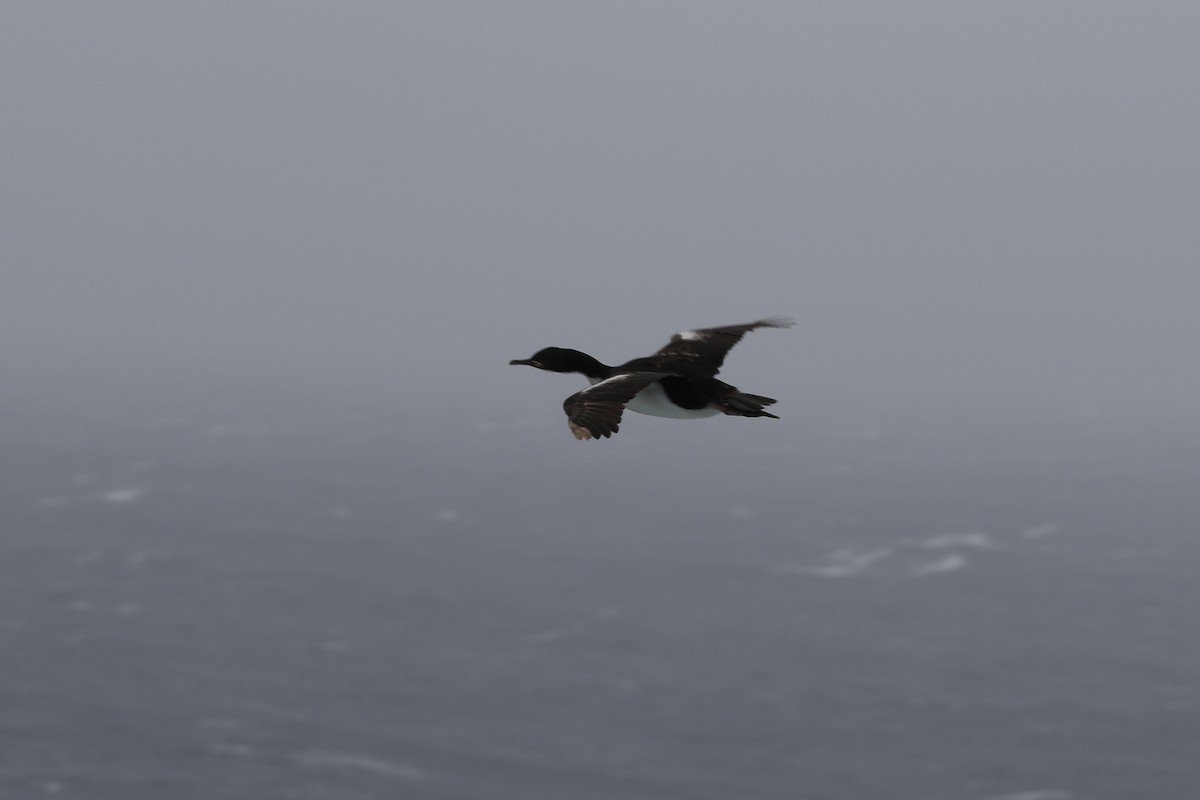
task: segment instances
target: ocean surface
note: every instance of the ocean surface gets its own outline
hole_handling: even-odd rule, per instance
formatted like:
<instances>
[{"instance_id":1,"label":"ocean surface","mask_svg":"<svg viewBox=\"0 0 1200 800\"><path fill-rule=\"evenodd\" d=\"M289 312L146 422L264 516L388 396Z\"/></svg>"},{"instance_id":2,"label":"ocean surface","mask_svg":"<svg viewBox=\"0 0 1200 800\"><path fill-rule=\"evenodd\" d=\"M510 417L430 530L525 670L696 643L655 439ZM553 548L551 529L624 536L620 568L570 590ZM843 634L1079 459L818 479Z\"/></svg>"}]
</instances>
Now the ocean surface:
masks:
<instances>
[{"instance_id":1,"label":"ocean surface","mask_svg":"<svg viewBox=\"0 0 1200 800\"><path fill-rule=\"evenodd\" d=\"M1200 783L1200 448L1086 431L997 445L887 430L806 430L791 439L765 438L746 421L629 421L614 441L575 443L558 417L468 423L445 432L369 409L314 410L287 416L272 408L67 402L6 407L0 461L0 799L56 797L90 800L296 799L559 800L1195 800Z\"/></svg>"}]
</instances>

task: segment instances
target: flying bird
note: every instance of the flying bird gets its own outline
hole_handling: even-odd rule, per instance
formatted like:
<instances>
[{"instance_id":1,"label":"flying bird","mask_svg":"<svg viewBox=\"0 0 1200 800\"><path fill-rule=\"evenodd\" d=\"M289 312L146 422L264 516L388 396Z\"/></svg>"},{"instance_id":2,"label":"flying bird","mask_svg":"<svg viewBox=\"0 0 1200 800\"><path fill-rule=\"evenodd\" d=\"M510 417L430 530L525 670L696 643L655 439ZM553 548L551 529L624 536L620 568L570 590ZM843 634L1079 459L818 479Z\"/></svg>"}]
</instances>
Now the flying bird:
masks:
<instances>
[{"instance_id":1,"label":"flying bird","mask_svg":"<svg viewBox=\"0 0 1200 800\"><path fill-rule=\"evenodd\" d=\"M672 336L669 342L651 356L634 359L616 367L606 365L589 355L574 349L551 347L540 350L530 358L510 360L510 365L527 365L551 372L582 373L592 385L568 398L563 403L570 430L578 440L607 437L617 432L625 408L647 415L683 419L702 418L720 414L779 419L763 409L777 402L772 398L743 392L715 378L729 350L748 332L758 328L790 328L795 322L782 318L767 318L752 323L683 331Z\"/></svg>"}]
</instances>

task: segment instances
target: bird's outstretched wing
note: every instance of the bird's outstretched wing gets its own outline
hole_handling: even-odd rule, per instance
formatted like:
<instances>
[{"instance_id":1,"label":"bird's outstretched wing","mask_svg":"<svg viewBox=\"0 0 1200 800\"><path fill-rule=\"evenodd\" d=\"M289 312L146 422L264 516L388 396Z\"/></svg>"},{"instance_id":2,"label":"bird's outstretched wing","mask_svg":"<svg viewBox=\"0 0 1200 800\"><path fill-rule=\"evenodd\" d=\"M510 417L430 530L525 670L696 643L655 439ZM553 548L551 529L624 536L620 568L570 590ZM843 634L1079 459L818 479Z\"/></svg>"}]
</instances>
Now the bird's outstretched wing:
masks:
<instances>
[{"instance_id":1,"label":"bird's outstretched wing","mask_svg":"<svg viewBox=\"0 0 1200 800\"><path fill-rule=\"evenodd\" d=\"M767 318L751 323L685 331L673 335L668 343L650 357L662 360L677 360L714 375L718 372L728 351L739 342L746 332L762 327L789 328L795 324L793 320L785 318Z\"/></svg>"},{"instance_id":2,"label":"bird's outstretched wing","mask_svg":"<svg viewBox=\"0 0 1200 800\"><path fill-rule=\"evenodd\" d=\"M633 372L618 375L599 382L567 398L563 404L571 431L580 440L610 436L618 431L625 404L640 391L656 381L668 376L668 373L648 372Z\"/></svg>"}]
</instances>

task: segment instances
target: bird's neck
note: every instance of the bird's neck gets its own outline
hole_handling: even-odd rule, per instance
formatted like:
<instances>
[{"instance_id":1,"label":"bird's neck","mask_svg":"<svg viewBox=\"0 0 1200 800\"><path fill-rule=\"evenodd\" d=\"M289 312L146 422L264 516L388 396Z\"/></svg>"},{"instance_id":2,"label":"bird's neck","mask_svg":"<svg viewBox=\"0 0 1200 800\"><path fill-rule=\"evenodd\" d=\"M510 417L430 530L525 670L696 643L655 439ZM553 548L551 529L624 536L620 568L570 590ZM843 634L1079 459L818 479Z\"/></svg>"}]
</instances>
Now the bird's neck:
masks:
<instances>
[{"instance_id":1,"label":"bird's neck","mask_svg":"<svg viewBox=\"0 0 1200 800\"><path fill-rule=\"evenodd\" d=\"M575 351L572 363L573 371L582 374L593 383L606 379L612 376L614 368L606 365L586 353Z\"/></svg>"}]
</instances>

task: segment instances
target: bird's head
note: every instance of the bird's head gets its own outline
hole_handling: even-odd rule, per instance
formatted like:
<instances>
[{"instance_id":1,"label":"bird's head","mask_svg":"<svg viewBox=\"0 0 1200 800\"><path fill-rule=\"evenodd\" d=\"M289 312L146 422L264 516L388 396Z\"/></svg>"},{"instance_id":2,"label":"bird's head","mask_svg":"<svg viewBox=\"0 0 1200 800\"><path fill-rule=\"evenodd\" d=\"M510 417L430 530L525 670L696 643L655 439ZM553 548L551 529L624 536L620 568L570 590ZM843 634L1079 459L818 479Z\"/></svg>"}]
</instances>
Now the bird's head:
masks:
<instances>
[{"instance_id":1,"label":"bird's head","mask_svg":"<svg viewBox=\"0 0 1200 800\"><path fill-rule=\"evenodd\" d=\"M528 359L517 359L510 361L510 365L528 365L542 370L565 373L580 371L588 362L595 360L578 351L564 348L549 347L540 350Z\"/></svg>"}]
</instances>

